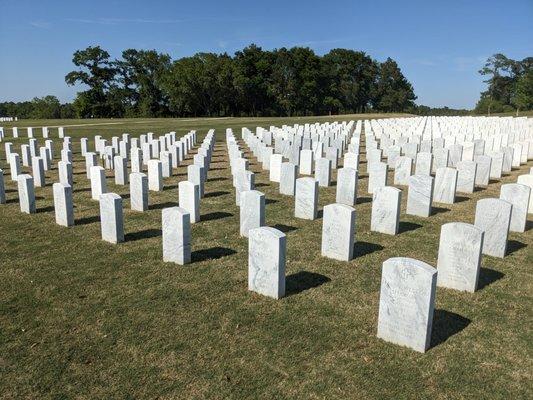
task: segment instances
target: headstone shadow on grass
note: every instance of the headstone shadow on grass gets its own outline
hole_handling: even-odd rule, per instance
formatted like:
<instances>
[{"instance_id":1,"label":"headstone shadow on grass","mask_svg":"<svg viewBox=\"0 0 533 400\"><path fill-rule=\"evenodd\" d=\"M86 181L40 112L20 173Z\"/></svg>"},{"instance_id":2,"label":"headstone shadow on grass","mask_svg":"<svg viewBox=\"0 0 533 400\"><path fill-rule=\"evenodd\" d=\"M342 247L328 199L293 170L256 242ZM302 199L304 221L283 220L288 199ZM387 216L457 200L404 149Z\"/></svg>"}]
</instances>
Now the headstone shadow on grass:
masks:
<instances>
[{"instance_id":1,"label":"headstone shadow on grass","mask_svg":"<svg viewBox=\"0 0 533 400\"><path fill-rule=\"evenodd\" d=\"M87 225L93 223L99 222L100 221L100 217L98 214L97 216L93 216L80 218L76 220L75 221L75 225Z\"/></svg>"},{"instance_id":2,"label":"headstone shadow on grass","mask_svg":"<svg viewBox=\"0 0 533 400\"><path fill-rule=\"evenodd\" d=\"M191 254L191 262L198 262L218 259L238 253L235 250L228 248L217 246L211 248L193 251Z\"/></svg>"},{"instance_id":3,"label":"headstone shadow on grass","mask_svg":"<svg viewBox=\"0 0 533 400\"><path fill-rule=\"evenodd\" d=\"M310 289L315 288L331 281L331 279L324 275L317 273L306 271L299 271L299 272L286 276L286 296L294 295Z\"/></svg>"},{"instance_id":4,"label":"headstone shadow on grass","mask_svg":"<svg viewBox=\"0 0 533 400\"><path fill-rule=\"evenodd\" d=\"M219 197L225 195L229 194L231 192L225 191L213 191L215 192L210 192L205 194L204 197L205 198Z\"/></svg>"},{"instance_id":5,"label":"headstone shadow on grass","mask_svg":"<svg viewBox=\"0 0 533 400\"><path fill-rule=\"evenodd\" d=\"M149 206L149 209L152 210L159 210L164 208L175 207L179 205L178 202L163 202L165 203L154 204Z\"/></svg>"},{"instance_id":6,"label":"headstone shadow on grass","mask_svg":"<svg viewBox=\"0 0 533 400\"><path fill-rule=\"evenodd\" d=\"M295 227L283 224L276 224L272 226L272 227L284 233L287 233L299 229Z\"/></svg>"},{"instance_id":7,"label":"headstone shadow on grass","mask_svg":"<svg viewBox=\"0 0 533 400\"><path fill-rule=\"evenodd\" d=\"M435 309L434 311L430 349L443 343L451 337L465 329L471 322L471 320L460 315L452 312L440 309Z\"/></svg>"},{"instance_id":8,"label":"headstone shadow on grass","mask_svg":"<svg viewBox=\"0 0 533 400\"><path fill-rule=\"evenodd\" d=\"M476 290L480 290L502 278L506 275L501 272L496 270L482 267L480 269L478 281L477 288Z\"/></svg>"},{"instance_id":9,"label":"headstone shadow on grass","mask_svg":"<svg viewBox=\"0 0 533 400\"><path fill-rule=\"evenodd\" d=\"M507 244L507 254L505 255L509 255L513 253L522 249L523 248L527 247L527 245L526 244L516 240L509 240Z\"/></svg>"},{"instance_id":10,"label":"headstone shadow on grass","mask_svg":"<svg viewBox=\"0 0 533 400\"><path fill-rule=\"evenodd\" d=\"M370 197L361 197L357 198L356 204L361 204L370 203L372 202L372 198Z\"/></svg>"},{"instance_id":11,"label":"headstone shadow on grass","mask_svg":"<svg viewBox=\"0 0 533 400\"><path fill-rule=\"evenodd\" d=\"M418 229L422 227L422 225L416 223L405 221L400 221L399 225L399 229L398 233L400 234L406 232L412 231Z\"/></svg>"},{"instance_id":12,"label":"headstone shadow on grass","mask_svg":"<svg viewBox=\"0 0 533 400\"><path fill-rule=\"evenodd\" d=\"M162 232L160 229L147 229L136 232L132 232L125 234L125 241L127 242L136 241L144 239L152 238L156 237L161 236Z\"/></svg>"},{"instance_id":13,"label":"headstone shadow on grass","mask_svg":"<svg viewBox=\"0 0 533 400\"><path fill-rule=\"evenodd\" d=\"M381 245L373 243L361 241L356 241L354 245L353 257L355 258L364 256L384 249L385 248Z\"/></svg>"},{"instance_id":14,"label":"headstone shadow on grass","mask_svg":"<svg viewBox=\"0 0 533 400\"><path fill-rule=\"evenodd\" d=\"M207 182L211 182L224 181L228 179L224 177L223 177L217 177L213 178L208 178Z\"/></svg>"},{"instance_id":15,"label":"headstone shadow on grass","mask_svg":"<svg viewBox=\"0 0 533 400\"><path fill-rule=\"evenodd\" d=\"M224 212L213 212L211 213L205 214L201 216L200 221L208 221L221 219L231 217L234 215L232 213Z\"/></svg>"},{"instance_id":16,"label":"headstone shadow on grass","mask_svg":"<svg viewBox=\"0 0 533 400\"><path fill-rule=\"evenodd\" d=\"M437 207L433 206L432 209L431 215L436 215L442 213L444 213L450 211L450 209L448 208L441 207Z\"/></svg>"}]
</instances>

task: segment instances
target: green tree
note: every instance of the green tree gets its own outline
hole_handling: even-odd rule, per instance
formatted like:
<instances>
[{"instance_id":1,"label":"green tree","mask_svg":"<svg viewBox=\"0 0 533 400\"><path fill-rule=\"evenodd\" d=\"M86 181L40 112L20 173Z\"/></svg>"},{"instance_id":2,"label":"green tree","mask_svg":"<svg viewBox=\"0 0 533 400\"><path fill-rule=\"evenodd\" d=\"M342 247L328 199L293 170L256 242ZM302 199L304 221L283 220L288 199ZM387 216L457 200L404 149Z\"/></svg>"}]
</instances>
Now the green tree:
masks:
<instances>
[{"instance_id":1,"label":"green tree","mask_svg":"<svg viewBox=\"0 0 533 400\"><path fill-rule=\"evenodd\" d=\"M327 76L328 86L327 96L338 99L342 106L340 110L334 111L347 112L364 112L367 108L371 100L372 89L375 83L377 75L377 66L376 62L363 52L359 52L345 49L333 49L323 57L323 64L324 72ZM327 102L331 105L335 104L330 101Z\"/></svg>"},{"instance_id":2,"label":"green tree","mask_svg":"<svg viewBox=\"0 0 533 400\"><path fill-rule=\"evenodd\" d=\"M380 64L377 82L374 88L373 105L376 110L387 112L400 112L405 111L413 107L416 97L414 93L412 85L408 81L402 73L396 62L388 57L387 60Z\"/></svg>"},{"instance_id":3,"label":"green tree","mask_svg":"<svg viewBox=\"0 0 533 400\"><path fill-rule=\"evenodd\" d=\"M277 115L306 115L320 112L320 104L321 90L323 87L323 83L320 59L310 48L295 47L289 50L283 48L273 51L273 60L271 76L268 82L268 95L272 98L274 110Z\"/></svg>"},{"instance_id":4,"label":"green tree","mask_svg":"<svg viewBox=\"0 0 533 400\"><path fill-rule=\"evenodd\" d=\"M80 67L79 70L70 72L65 76L65 80L68 85L82 84L88 87L88 90L79 92L74 103L78 116L83 118L90 117L103 117L112 116L113 109L108 102L108 95L109 89L113 86L115 76L117 71L110 59L109 53L98 46L76 51L73 56L73 62L75 66Z\"/></svg>"},{"instance_id":5,"label":"green tree","mask_svg":"<svg viewBox=\"0 0 533 400\"><path fill-rule=\"evenodd\" d=\"M513 60L500 53L490 56L478 73L488 78L484 81L488 86L486 91L482 92L480 100L476 106L476 113L486 112L489 116L491 112L501 112L511 110L513 106L518 110L524 106L528 107L527 96L527 84L528 78L523 78L533 70L533 57L527 57L520 61ZM520 88L521 92L520 96L516 91Z\"/></svg>"},{"instance_id":6,"label":"green tree","mask_svg":"<svg viewBox=\"0 0 533 400\"><path fill-rule=\"evenodd\" d=\"M32 100L32 107L33 109L30 115L30 118L37 119L57 119L61 117L61 105L59 100L54 96L49 95L41 98L37 98L37 97Z\"/></svg>"},{"instance_id":7,"label":"green tree","mask_svg":"<svg viewBox=\"0 0 533 400\"><path fill-rule=\"evenodd\" d=\"M272 114L272 106L271 98L268 93L268 85L272 70L273 54L269 52L265 52L259 47L252 43L251 45L235 53L234 64L233 82L238 98L238 105L240 112L244 115L258 116Z\"/></svg>"},{"instance_id":8,"label":"green tree","mask_svg":"<svg viewBox=\"0 0 533 400\"><path fill-rule=\"evenodd\" d=\"M170 66L170 56L158 53L154 50L142 50L128 49L122 52L122 60L117 60L114 64L118 71L119 81L122 86L122 93L125 97L124 102L131 115L143 117L153 117L168 115L168 101L161 88L160 82L164 74L166 74Z\"/></svg>"},{"instance_id":9,"label":"green tree","mask_svg":"<svg viewBox=\"0 0 533 400\"><path fill-rule=\"evenodd\" d=\"M533 110L533 68L532 68L522 75L518 81L516 85L515 92L513 98L513 102L516 107L518 115L519 110Z\"/></svg>"}]
</instances>

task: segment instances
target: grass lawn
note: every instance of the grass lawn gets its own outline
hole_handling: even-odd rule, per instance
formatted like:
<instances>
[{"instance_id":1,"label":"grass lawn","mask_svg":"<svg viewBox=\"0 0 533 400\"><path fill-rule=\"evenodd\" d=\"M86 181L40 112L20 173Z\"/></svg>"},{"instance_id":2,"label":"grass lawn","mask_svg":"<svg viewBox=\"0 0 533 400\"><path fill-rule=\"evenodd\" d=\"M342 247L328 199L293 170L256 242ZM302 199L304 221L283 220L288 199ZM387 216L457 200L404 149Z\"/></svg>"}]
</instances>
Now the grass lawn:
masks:
<instances>
[{"instance_id":1,"label":"grass lawn","mask_svg":"<svg viewBox=\"0 0 533 400\"><path fill-rule=\"evenodd\" d=\"M460 221L472 223L477 199L499 196L500 184L514 182L533 165L533 161L472 195L462 195L454 206L441 206L430 219L401 215L401 233L394 237L369 231L371 198L367 193L366 163L361 164L356 222L356 258L348 263L320 257L322 219L306 221L293 218L294 198L278 194L278 184L268 182L268 171L262 171L255 158L250 159L257 189L267 194L266 222L287 234L287 297L276 301L247 291L247 239L239 237L239 211L235 203L224 136L225 128L232 127L240 139L240 128L356 118L361 116L340 117L228 119L148 119L73 121L18 121L17 126L67 126L66 133L74 139L74 196L76 225L71 228L58 227L54 220L52 183L58 181L56 167L47 173L47 187L36 188L37 214L20 214L15 183L11 183L2 143L0 150L0 167L4 170L8 203L0 206L0 399L214 398L219 399L261 398L276 399L408 399L419 398L518 399L533 398L532 274L533 260L533 230L509 236L509 255L503 259L483 256L479 290L473 294L438 288L431 349L425 355L376 339L381 263L389 257L408 256L436 265L440 228L445 222ZM78 139L99 134L107 138L126 132L136 135L150 131L159 134L173 130L181 135L195 128L201 140L209 128L216 128L217 140L201 209L202 221L192 226L192 263L183 267L162 262L161 209L178 204L178 182L186 178L186 165L164 181L164 191L149 194L150 211L140 213L129 210L129 186L116 186L108 170L108 189L123 196L126 242L115 246L100 240L99 204L91 199ZM335 186L319 189L319 207L335 202ZM26 139L13 140L15 152ZM53 128L57 156L60 142ZM404 190L402 206L404 212L408 193Z\"/></svg>"}]
</instances>

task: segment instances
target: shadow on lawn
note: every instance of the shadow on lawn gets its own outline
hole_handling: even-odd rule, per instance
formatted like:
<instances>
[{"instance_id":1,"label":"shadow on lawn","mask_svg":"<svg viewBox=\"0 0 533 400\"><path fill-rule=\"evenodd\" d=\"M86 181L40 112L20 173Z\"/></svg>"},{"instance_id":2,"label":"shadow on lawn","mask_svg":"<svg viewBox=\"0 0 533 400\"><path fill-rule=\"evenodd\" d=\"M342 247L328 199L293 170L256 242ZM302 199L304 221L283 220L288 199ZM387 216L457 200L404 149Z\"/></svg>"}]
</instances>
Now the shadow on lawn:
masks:
<instances>
[{"instance_id":1,"label":"shadow on lawn","mask_svg":"<svg viewBox=\"0 0 533 400\"><path fill-rule=\"evenodd\" d=\"M302 292L322 285L331 281L331 279L324 275L312 272L305 271L301 271L294 274L288 275L286 278L286 296L294 295Z\"/></svg>"},{"instance_id":2,"label":"shadow on lawn","mask_svg":"<svg viewBox=\"0 0 533 400\"><path fill-rule=\"evenodd\" d=\"M85 225L101 221L99 216L92 216L90 217L86 217L75 220L75 225Z\"/></svg>"},{"instance_id":3,"label":"shadow on lawn","mask_svg":"<svg viewBox=\"0 0 533 400\"><path fill-rule=\"evenodd\" d=\"M524 243L514 240L509 240L508 243L507 247L507 251L506 255L509 255L523 248L527 247L528 246Z\"/></svg>"},{"instance_id":4,"label":"shadow on lawn","mask_svg":"<svg viewBox=\"0 0 533 400\"><path fill-rule=\"evenodd\" d=\"M204 198L218 197L229 194L231 192L225 191L213 191L215 192L211 192L204 194Z\"/></svg>"},{"instance_id":5,"label":"shadow on lawn","mask_svg":"<svg viewBox=\"0 0 533 400\"><path fill-rule=\"evenodd\" d=\"M216 220L225 218L233 216L233 214L226 212L213 212L201 216L200 219L201 221L205 221Z\"/></svg>"},{"instance_id":6,"label":"shadow on lawn","mask_svg":"<svg viewBox=\"0 0 533 400\"><path fill-rule=\"evenodd\" d=\"M363 256L379 251L383 250L385 248L381 245L362 241L357 241L354 245L353 254L354 258L360 257Z\"/></svg>"},{"instance_id":7,"label":"shadow on lawn","mask_svg":"<svg viewBox=\"0 0 533 400\"><path fill-rule=\"evenodd\" d=\"M478 282L477 290L480 290L500 279L504 277L506 275L498 271L487 268L481 267L480 270Z\"/></svg>"},{"instance_id":8,"label":"shadow on lawn","mask_svg":"<svg viewBox=\"0 0 533 400\"><path fill-rule=\"evenodd\" d=\"M284 233L287 233L291 231L293 231L299 229L293 226L290 226L282 224L276 224L271 227L274 228Z\"/></svg>"},{"instance_id":9,"label":"shadow on lawn","mask_svg":"<svg viewBox=\"0 0 533 400\"><path fill-rule=\"evenodd\" d=\"M191 262L198 262L218 259L235 254L236 254L236 251L232 249L218 246L211 248L200 250L195 251L191 253Z\"/></svg>"},{"instance_id":10,"label":"shadow on lawn","mask_svg":"<svg viewBox=\"0 0 533 400\"><path fill-rule=\"evenodd\" d=\"M160 229L147 229L142 231L127 233L124 238L126 242L139 240L156 237L161 236L162 232Z\"/></svg>"},{"instance_id":11,"label":"shadow on lawn","mask_svg":"<svg viewBox=\"0 0 533 400\"><path fill-rule=\"evenodd\" d=\"M411 231L418 229L422 227L422 225L415 223L404 221L400 221L399 226L399 234Z\"/></svg>"},{"instance_id":12,"label":"shadow on lawn","mask_svg":"<svg viewBox=\"0 0 533 400\"><path fill-rule=\"evenodd\" d=\"M471 320L455 313L440 309L435 309L434 313L430 349L445 342L447 339L465 329L471 322Z\"/></svg>"},{"instance_id":13,"label":"shadow on lawn","mask_svg":"<svg viewBox=\"0 0 533 400\"><path fill-rule=\"evenodd\" d=\"M152 210L156 210L170 207L174 207L179 205L178 202L163 202L165 203L154 204L149 206L149 209Z\"/></svg>"},{"instance_id":14,"label":"shadow on lawn","mask_svg":"<svg viewBox=\"0 0 533 400\"><path fill-rule=\"evenodd\" d=\"M361 204L368 203L372 202L372 198L370 197L360 197L356 199L356 204Z\"/></svg>"},{"instance_id":15,"label":"shadow on lawn","mask_svg":"<svg viewBox=\"0 0 533 400\"><path fill-rule=\"evenodd\" d=\"M437 207L433 206L431 210L431 215L436 215L440 213L444 213L450 211L450 209L449 208Z\"/></svg>"}]
</instances>

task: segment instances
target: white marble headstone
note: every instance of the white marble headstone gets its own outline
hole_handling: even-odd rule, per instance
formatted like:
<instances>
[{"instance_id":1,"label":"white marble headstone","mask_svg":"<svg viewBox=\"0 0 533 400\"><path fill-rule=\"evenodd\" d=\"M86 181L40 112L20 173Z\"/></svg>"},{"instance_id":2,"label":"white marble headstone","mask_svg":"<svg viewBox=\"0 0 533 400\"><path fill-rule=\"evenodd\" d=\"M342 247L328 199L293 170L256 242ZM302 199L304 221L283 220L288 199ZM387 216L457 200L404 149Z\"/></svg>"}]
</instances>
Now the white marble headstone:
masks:
<instances>
[{"instance_id":1,"label":"white marble headstone","mask_svg":"<svg viewBox=\"0 0 533 400\"><path fill-rule=\"evenodd\" d=\"M509 183L507 184L503 184L500 189L500 199L505 200L512 204L511 218L509 230L512 232L525 232L527 220L528 209L529 201L530 203L531 190L528 186L518 183Z\"/></svg>"},{"instance_id":2,"label":"white marble headstone","mask_svg":"<svg viewBox=\"0 0 533 400\"><path fill-rule=\"evenodd\" d=\"M248 264L248 290L253 291L266 296L278 299L285 295L285 268L286 246L286 238L285 234L278 230L270 227L259 227L249 231L249 243L248 247L249 251Z\"/></svg>"},{"instance_id":3,"label":"white marble headstone","mask_svg":"<svg viewBox=\"0 0 533 400\"><path fill-rule=\"evenodd\" d=\"M375 189L373 195L371 219L371 231L394 235L398 234L401 199L401 190L397 188L389 186L386 186Z\"/></svg>"},{"instance_id":4,"label":"white marble headstone","mask_svg":"<svg viewBox=\"0 0 533 400\"><path fill-rule=\"evenodd\" d=\"M483 254L502 258L506 255L507 241L511 217L512 204L504 200L492 198L478 200L476 208L474 225L484 232L483 250Z\"/></svg>"},{"instance_id":5,"label":"white marble headstone","mask_svg":"<svg viewBox=\"0 0 533 400\"><path fill-rule=\"evenodd\" d=\"M455 222L442 225L441 230L437 265L438 273L437 286L446 287L462 291L474 292L477 286L480 268L483 239L484 234L482 230L470 224L459 222Z\"/></svg>"},{"instance_id":6,"label":"white marble headstone","mask_svg":"<svg viewBox=\"0 0 533 400\"><path fill-rule=\"evenodd\" d=\"M353 254L355 227L355 223L356 213L354 208L343 204L329 204L324 207L323 212L322 242L321 249L322 256L343 261L348 261L353 258Z\"/></svg>"},{"instance_id":7,"label":"white marble headstone","mask_svg":"<svg viewBox=\"0 0 533 400\"><path fill-rule=\"evenodd\" d=\"M179 207L171 207L162 209L162 231L163 253L163 262L172 262L181 265L190 263L191 259L191 238L190 215L187 210Z\"/></svg>"},{"instance_id":8,"label":"white marble headstone","mask_svg":"<svg viewBox=\"0 0 533 400\"><path fill-rule=\"evenodd\" d=\"M425 352L429 347L430 343L434 310L437 275L437 270L424 262L409 258L398 257L388 259L383 263L381 283L377 336L386 341L411 348L419 352Z\"/></svg>"}]
</instances>

